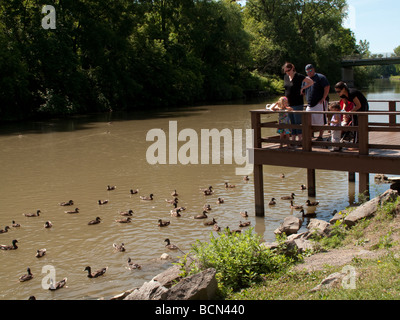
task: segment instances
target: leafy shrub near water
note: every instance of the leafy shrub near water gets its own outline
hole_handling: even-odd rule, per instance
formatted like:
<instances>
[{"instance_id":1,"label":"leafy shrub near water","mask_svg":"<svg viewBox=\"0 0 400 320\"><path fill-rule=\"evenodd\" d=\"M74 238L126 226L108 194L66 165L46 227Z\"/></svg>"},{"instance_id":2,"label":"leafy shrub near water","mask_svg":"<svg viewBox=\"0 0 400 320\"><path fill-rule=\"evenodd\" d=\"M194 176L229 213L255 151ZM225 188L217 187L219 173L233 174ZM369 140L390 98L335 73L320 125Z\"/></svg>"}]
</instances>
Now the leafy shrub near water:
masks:
<instances>
[{"instance_id":1,"label":"leafy shrub near water","mask_svg":"<svg viewBox=\"0 0 400 320\"><path fill-rule=\"evenodd\" d=\"M282 272L289 266L295 262L295 258L276 253L271 250L261 246L261 237L251 231L254 229L248 229L247 231L239 234L226 231L218 236L211 234L209 243L197 240L193 246L191 252L196 258L194 262L190 264L189 274L193 274L208 268L215 268L217 273L216 276L222 294L237 290L246 287L263 279L266 274L273 274Z\"/></svg>"}]
</instances>

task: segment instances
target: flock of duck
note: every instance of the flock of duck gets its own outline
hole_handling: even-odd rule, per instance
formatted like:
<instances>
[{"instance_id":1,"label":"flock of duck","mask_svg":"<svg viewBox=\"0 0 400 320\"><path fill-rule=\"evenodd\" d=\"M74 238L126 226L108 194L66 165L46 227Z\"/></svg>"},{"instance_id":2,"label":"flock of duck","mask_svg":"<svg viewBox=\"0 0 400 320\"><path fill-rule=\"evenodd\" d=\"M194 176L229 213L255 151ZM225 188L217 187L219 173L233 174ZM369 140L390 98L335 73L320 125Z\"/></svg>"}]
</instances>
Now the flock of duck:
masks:
<instances>
[{"instance_id":1,"label":"flock of duck","mask_svg":"<svg viewBox=\"0 0 400 320\"><path fill-rule=\"evenodd\" d=\"M194 216L193 219L200 220L204 220L203 224L206 226L212 226L213 230L217 232L222 231L215 218L207 220L209 213L212 209L210 204L205 204L202 209L202 213ZM175 190L171 193L172 199L164 199L168 203L174 207L170 210L170 216L180 218L187 207L178 206L178 192ZM316 213L305 213L303 205L295 205L294 200L295 194L293 192L288 196L282 196L280 200L290 200L290 208L301 212L303 217L314 215ZM87 278L96 278L105 274L109 267L104 267L93 272L91 266L87 266L84 270L87 274ZM121 217L115 220L116 223L131 223L133 214L133 210L119 212ZM18 249L18 240L14 239L10 244L0 244L0 250L6 251ZM49 290L57 290L66 286L67 278L65 278L55 284L50 278L50 282ZM240 233L243 228L250 226L251 222L246 220L245 222L239 221L239 229L232 230L228 227L224 228L227 232L236 233ZM126 264L126 268L130 270L141 269L141 266L128 258ZM31 280L34 276L28 266L27 273L19 277L19 281L23 282ZM215 195L214 188L211 186L205 189L200 189L200 191L205 197ZM163 241L166 242L165 248L169 250L181 250L167 238ZM171 220L164 219L159 219L157 225L161 228L167 227L171 224ZM121 244L113 243L113 247L115 251L122 252L126 251L124 243ZM23 213L25 217L31 218L40 216L42 211L38 210L33 213ZM154 201L154 193L147 196L139 196L140 201ZM43 248L37 250L35 257L40 258L46 255L47 250ZM102 220L99 216L94 219L87 222L88 225L98 225ZM63 207L74 207L74 200L58 203ZM320 202L312 202L308 199L304 206L313 207L317 206ZM72 210L63 211L68 214L79 214L79 207ZM219 205L225 203L224 198L218 197L215 203ZM237 186L224 182L225 189L232 189ZM51 221L46 221L43 228L52 228L53 225ZM109 200L98 200L98 205L104 205L108 204ZM0 231L0 234L6 233L11 229L9 225ZM275 198L272 198L268 205L273 207L277 203ZM11 226L13 228L19 228L21 225L13 220ZM107 185L107 191L116 190L116 186ZM130 195L138 194L139 190L130 189ZM239 214L244 218L248 217L247 211L243 211ZM245 182L249 181L249 176L242 178ZM306 190L305 186L301 185L300 190ZM282 173L281 178L285 178Z\"/></svg>"}]
</instances>

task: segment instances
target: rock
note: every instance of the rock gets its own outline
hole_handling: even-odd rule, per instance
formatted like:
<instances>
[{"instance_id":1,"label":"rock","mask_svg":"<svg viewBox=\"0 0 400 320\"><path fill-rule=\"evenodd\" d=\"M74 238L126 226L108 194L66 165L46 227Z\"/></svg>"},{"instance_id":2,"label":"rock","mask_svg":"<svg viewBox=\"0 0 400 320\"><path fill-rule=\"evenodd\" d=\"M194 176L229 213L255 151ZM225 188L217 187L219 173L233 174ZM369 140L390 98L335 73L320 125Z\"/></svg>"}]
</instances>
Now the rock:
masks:
<instances>
[{"instance_id":1,"label":"rock","mask_svg":"<svg viewBox=\"0 0 400 320\"><path fill-rule=\"evenodd\" d=\"M277 234L281 234L285 233L288 236L297 233L300 228L301 228L302 224L302 220L298 218L293 216L288 216L290 217L286 217L280 227L275 230L274 233Z\"/></svg>"},{"instance_id":2,"label":"rock","mask_svg":"<svg viewBox=\"0 0 400 320\"><path fill-rule=\"evenodd\" d=\"M312 241L302 238L298 238L300 239L295 239L294 241L297 247L298 253L302 253L306 251L306 250L310 250L312 251L314 250L314 246Z\"/></svg>"},{"instance_id":3,"label":"rock","mask_svg":"<svg viewBox=\"0 0 400 320\"><path fill-rule=\"evenodd\" d=\"M320 235L323 236L329 236L330 232L330 224L327 222L322 220L316 219L311 219L310 222L307 227L308 227L310 233L312 234L316 232Z\"/></svg>"},{"instance_id":4,"label":"rock","mask_svg":"<svg viewBox=\"0 0 400 320\"><path fill-rule=\"evenodd\" d=\"M165 299L167 295L168 289L162 286L159 282L152 280L150 282L146 282L138 289L136 289L123 300L163 300Z\"/></svg>"},{"instance_id":5,"label":"rock","mask_svg":"<svg viewBox=\"0 0 400 320\"><path fill-rule=\"evenodd\" d=\"M160 260L167 260L171 259L170 255L166 253L164 253L160 256Z\"/></svg>"},{"instance_id":6,"label":"rock","mask_svg":"<svg viewBox=\"0 0 400 320\"><path fill-rule=\"evenodd\" d=\"M390 189L381 195L367 202L360 206L349 214L349 215L345 217L344 221L346 225L351 227L357 224L357 222L361 220L366 218L370 218L375 215L377 209L388 201L394 201L397 197L399 193L395 190Z\"/></svg>"},{"instance_id":7,"label":"rock","mask_svg":"<svg viewBox=\"0 0 400 320\"><path fill-rule=\"evenodd\" d=\"M338 221L344 219L346 217L347 213L345 210L338 212L332 217L332 219L328 222L333 225L334 223L335 225L336 221Z\"/></svg>"},{"instance_id":8,"label":"rock","mask_svg":"<svg viewBox=\"0 0 400 320\"><path fill-rule=\"evenodd\" d=\"M342 281L346 274L337 272L330 275L326 278L318 285L309 291L311 293L321 290L328 290L338 286Z\"/></svg>"},{"instance_id":9,"label":"rock","mask_svg":"<svg viewBox=\"0 0 400 320\"><path fill-rule=\"evenodd\" d=\"M136 289L138 288L133 288L135 289L131 289L124 292L120 294L116 295L109 299L112 300L123 300Z\"/></svg>"},{"instance_id":10,"label":"rock","mask_svg":"<svg viewBox=\"0 0 400 320\"><path fill-rule=\"evenodd\" d=\"M174 283L178 282L181 278L180 274L182 273L182 272L179 266L175 265L154 277L152 280L156 281L166 288L170 288Z\"/></svg>"},{"instance_id":11,"label":"rock","mask_svg":"<svg viewBox=\"0 0 400 320\"><path fill-rule=\"evenodd\" d=\"M201 272L188 277L182 279L180 282L169 289L165 298L169 300L210 300L215 298L218 285L215 276L217 271L213 268L210 268Z\"/></svg>"}]
</instances>

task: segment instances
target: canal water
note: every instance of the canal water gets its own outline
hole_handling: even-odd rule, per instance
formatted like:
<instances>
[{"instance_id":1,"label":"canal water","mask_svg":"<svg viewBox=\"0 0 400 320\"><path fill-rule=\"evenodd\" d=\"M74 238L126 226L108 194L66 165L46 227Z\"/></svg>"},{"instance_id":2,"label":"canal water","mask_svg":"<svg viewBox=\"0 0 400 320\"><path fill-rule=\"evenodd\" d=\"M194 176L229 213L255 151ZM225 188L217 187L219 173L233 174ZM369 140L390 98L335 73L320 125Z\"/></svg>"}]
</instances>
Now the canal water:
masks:
<instances>
[{"instance_id":1,"label":"canal water","mask_svg":"<svg viewBox=\"0 0 400 320\"><path fill-rule=\"evenodd\" d=\"M265 218L255 218L253 176L249 174L250 181L244 181L235 169L245 167L234 157L235 149L228 146L215 150L207 149L201 139L202 131L216 129L231 136L234 142L236 133L244 151L246 129L250 129L250 110L262 108L276 99L266 99L251 103L209 105L131 114L114 113L77 117L66 120L54 120L3 125L0 129L1 175L0 229L10 225L7 233L0 234L0 244L11 244L13 239L17 239L19 248L13 251L0 251L0 299L26 299L33 294L38 299L90 299L107 298L140 285L171 265L171 261L162 261L158 258L166 251L164 239L168 238L184 252L188 252L195 240L208 241L213 229L192 217L201 213L204 204L210 204L212 209L208 214L209 219L214 218L221 227L238 228L240 221L250 221L253 228L266 241L274 241L273 232L286 216L299 214L290 210L290 202L280 200L281 196L295 193L295 204L303 204L308 199L307 192L300 190L300 185L306 183L306 169L264 166L264 188L266 201L273 197L278 198L276 207L266 207ZM334 210L340 210L357 200L357 182L349 185L347 173L318 170L316 174L317 196L311 199L321 202L315 212L318 218L328 220ZM400 99L398 83L381 83L377 93L373 87L368 97L375 99ZM187 207L180 218L170 216L171 205L164 200L174 198L171 194L176 189L179 206ZM55 291L46 290L49 276L58 281L66 277L68 287ZM105 276L90 280L84 270L85 266L91 266L93 271L108 266ZM121 218L120 211L134 210L131 223L123 224L114 221ZM198 150L197 164L183 164L189 149L193 152L195 146ZM31 281L20 283L17 279L26 272L28 266L34 275ZM387 189L389 185L374 185L371 174L372 196ZM129 270L125 267L128 257L143 267L139 270ZM126 252L114 252L113 243L125 244ZM167 147L154 152L155 143L164 139ZM35 258L36 250L46 247L47 253L43 258ZM213 186L214 194L206 197L200 190ZM169 220L171 225L163 228L158 227L158 219ZM154 201L144 201L139 197L154 194ZM39 217L25 217L24 213L37 212L41 212ZM88 225L96 216L101 218L101 224ZM59 204L71 200L75 203L72 207L64 207ZM49 229L43 228L46 221L51 221L54 226ZM184 254L179 252L169 252L173 259ZM79 213L71 214L65 212L79 207ZM13 219L22 226L18 228L11 227ZM219 154L220 164L213 161L215 153ZM239 214L247 210L249 217L245 219ZM99 205L97 200L108 200L107 205ZM156 160L166 160L166 164L152 163ZM225 182L237 187L225 189ZM225 199L223 204L216 203L218 197ZM130 194L131 189L139 189L138 194ZM116 186L115 190L108 191L106 186ZM205 160L208 151L208 165Z\"/></svg>"}]
</instances>

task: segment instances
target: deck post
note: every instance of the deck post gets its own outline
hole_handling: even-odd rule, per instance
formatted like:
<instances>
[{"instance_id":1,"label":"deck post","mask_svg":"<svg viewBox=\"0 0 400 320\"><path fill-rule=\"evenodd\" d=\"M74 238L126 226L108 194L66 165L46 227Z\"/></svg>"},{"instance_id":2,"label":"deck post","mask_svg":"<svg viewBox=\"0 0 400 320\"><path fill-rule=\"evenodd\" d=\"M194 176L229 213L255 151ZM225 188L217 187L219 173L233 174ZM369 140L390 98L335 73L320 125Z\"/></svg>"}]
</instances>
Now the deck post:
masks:
<instances>
[{"instance_id":1,"label":"deck post","mask_svg":"<svg viewBox=\"0 0 400 320\"><path fill-rule=\"evenodd\" d=\"M396 101L389 101L389 111L391 112L395 112L396 110ZM389 125L392 126L396 125L396 115L389 115Z\"/></svg>"},{"instance_id":2,"label":"deck post","mask_svg":"<svg viewBox=\"0 0 400 320\"><path fill-rule=\"evenodd\" d=\"M254 182L255 204L255 212L256 216L261 217L265 216L264 192L263 175L263 164L254 164ZM252 112L251 115L251 119L252 127L254 134L254 148L262 148L261 127L261 114Z\"/></svg>"},{"instance_id":3,"label":"deck post","mask_svg":"<svg viewBox=\"0 0 400 320\"><path fill-rule=\"evenodd\" d=\"M371 195L370 194L369 189L369 173L359 173L359 194L364 194L367 196Z\"/></svg>"},{"instance_id":4,"label":"deck post","mask_svg":"<svg viewBox=\"0 0 400 320\"><path fill-rule=\"evenodd\" d=\"M359 154L362 155L368 155L369 153L369 142L368 119L368 115L361 114L360 113L358 117L359 135ZM359 172L359 193L365 193L368 197L369 195L369 173L361 172Z\"/></svg>"},{"instance_id":5,"label":"deck post","mask_svg":"<svg viewBox=\"0 0 400 320\"><path fill-rule=\"evenodd\" d=\"M311 119L311 114L309 113L303 113L302 116L302 145L303 151L311 152L312 150L312 137L313 135ZM315 169L307 169L307 184L308 196L311 197L315 197L316 195Z\"/></svg>"},{"instance_id":6,"label":"deck post","mask_svg":"<svg viewBox=\"0 0 400 320\"><path fill-rule=\"evenodd\" d=\"M348 178L349 182L355 182L355 172L348 172Z\"/></svg>"},{"instance_id":7,"label":"deck post","mask_svg":"<svg viewBox=\"0 0 400 320\"><path fill-rule=\"evenodd\" d=\"M311 197L315 197L316 195L316 190L315 173L315 169L307 169L307 184L308 196Z\"/></svg>"}]
</instances>

